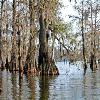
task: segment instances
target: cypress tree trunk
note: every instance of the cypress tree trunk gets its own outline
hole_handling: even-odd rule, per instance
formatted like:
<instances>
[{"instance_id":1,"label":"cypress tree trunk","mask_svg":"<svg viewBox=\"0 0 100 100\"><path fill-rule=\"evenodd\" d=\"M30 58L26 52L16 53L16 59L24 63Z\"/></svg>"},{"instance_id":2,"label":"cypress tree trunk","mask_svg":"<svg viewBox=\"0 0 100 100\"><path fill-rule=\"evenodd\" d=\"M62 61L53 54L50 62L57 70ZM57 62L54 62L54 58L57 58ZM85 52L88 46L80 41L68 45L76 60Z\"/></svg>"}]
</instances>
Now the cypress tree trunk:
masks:
<instances>
[{"instance_id":1,"label":"cypress tree trunk","mask_svg":"<svg viewBox=\"0 0 100 100\"><path fill-rule=\"evenodd\" d=\"M1 3L1 9L0 7L1 11L1 13L0 16L1 14L0 19L0 66L2 63L2 19L3 7L4 1L2 0Z\"/></svg>"},{"instance_id":2,"label":"cypress tree trunk","mask_svg":"<svg viewBox=\"0 0 100 100\"><path fill-rule=\"evenodd\" d=\"M40 8L40 12L38 13L40 13L39 20L40 29L39 38L39 45L40 43L39 52L39 56L38 60L39 68L41 72L42 75L49 74L53 74L51 75L55 74L58 74L58 70L57 67L56 67L54 62L50 59L48 49L48 36L46 35L45 22L44 18L43 17L43 13L42 8Z\"/></svg>"},{"instance_id":3,"label":"cypress tree trunk","mask_svg":"<svg viewBox=\"0 0 100 100\"><path fill-rule=\"evenodd\" d=\"M91 51L90 62L90 67L92 71L96 71L97 66L96 61L95 53L94 55Z\"/></svg>"},{"instance_id":4,"label":"cypress tree trunk","mask_svg":"<svg viewBox=\"0 0 100 100\"><path fill-rule=\"evenodd\" d=\"M2 62L2 52L1 54L2 48L2 40L1 42L2 37L1 32L1 26L0 29L0 66Z\"/></svg>"},{"instance_id":5,"label":"cypress tree trunk","mask_svg":"<svg viewBox=\"0 0 100 100\"><path fill-rule=\"evenodd\" d=\"M35 29L35 23L34 22L35 18L35 14L34 5L35 1L33 0L29 0L29 4L30 16L30 34L29 45L27 57L26 62L28 67L28 71L34 73L35 75L36 71L36 67L35 58L36 60L35 55L36 52L35 39L36 34Z\"/></svg>"},{"instance_id":6,"label":"cypress tree trunk","mask_svg":"<svg viewBox=\"0 0 100 100\"><path fill-rule=\"evenodd\" d=\"M20 48L21 43L20 36L20 32L18 27L18 33L17 31L18 37L18 63L19 69L19 73L21 73L22 69L21 63L21 59Z\"/></svg>"},{"instance_id":7,"label":"cypress tree trunk","mask_svg":"<svg viewBox=\"0 0 100 100\"><path fill-rule=\"evenodd\" d=\"M13 0L13 22L12 29L13 27L12 38L12 47L11 60L11 68L12 72L14 70L16 70L16 0Z\"/></svg>"},{"instance_id":8,"label":"cypress tree trunk","mask_svg":"<svg viewBox=\"0 0 100 100\"><path fill-rule=\"evenodd\" d=\"M35 59L36 48L35 43L35 38L36 34L35 29L35 21L34 23L35 17L35 9L34 8L35 4L35 0L29 0L29 4L30 14L30 31L31 35L30 44L30 68L33 69L34 74L36 70Z\"/></svg>"},{"instance_id":9,"label":"cypress tree trunk","mask_svg":"<svg viewBox=\"0 0 100 100\"><path fill-rule=\"evenodd\" d=\"M1 50L2 47L1 46L2 45L1 42L1 28L0 31L0 62L2 61ZM2 63L0 63L0 64L1 64Z\"/></svg>"},{"instance_id":10,"label":"cypress tree trunk","mask_svg":"<svg viewBox=\"0 0 100 100\"><path fill-rule=\"evenodd\" d=\"M97 66L96 59L96 50L95 39L96 27L96 23L97 11L95 13L95 29L93 31L93 25L92 12L93 14L92 8L92 4L91 6L91 23L92 21L91 27L92 25L91 30L91 48L90 61L90 67L92 71L96 71Z\"/></svg>"},{"instance_id":11,"label":"cypress tree trunk","mask_svg":"<svg viewBox=\"0 0 100 100\"><path fill-rule=\"evenodd\" d=\"M82 33L82 37L83 45L82 43L83 50L83 54L84 66L84 75L85 75L87 68L86 60L85 49L85 41L84 37L85 39L84 35L84 31L83 20L84 20L83 17L83 1L82 3L82 25L81 29Z\"/></svg>"},{"instance_id":12,"label":"cypress tree trunk","mask_svg":"<svg viewBox=\"0 0 100 100\"><path fill-rule=\"evenodd\" d=\"M35 44L34 46L35 42L34 37L33 39L30 35L29 45L27 57L26 59L26 63L28 67L28 71L34 73L35 74L37 69L36 66L37 66L35 62L35 50L36 52L35 48Z\"/></svg>"}]
</instances>

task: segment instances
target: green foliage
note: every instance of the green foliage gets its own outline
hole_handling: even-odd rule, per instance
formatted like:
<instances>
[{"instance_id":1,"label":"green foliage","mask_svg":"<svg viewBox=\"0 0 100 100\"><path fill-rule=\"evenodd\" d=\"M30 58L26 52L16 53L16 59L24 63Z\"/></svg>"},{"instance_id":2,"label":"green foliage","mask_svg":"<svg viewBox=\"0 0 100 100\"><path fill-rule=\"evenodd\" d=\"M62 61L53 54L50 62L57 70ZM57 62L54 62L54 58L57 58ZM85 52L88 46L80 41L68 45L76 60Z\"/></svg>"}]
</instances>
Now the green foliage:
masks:
<instances>
[{"instance_id":1,"label":"green foliage","mask_svg":"<svg viewBox=\"0 0 100 100\"><path fill-rule=\"evenodd\" d=\"M57 33L64 35L66 35L71 31L72 27L73 26L69 23L66 23L62 21L57 22L54 26L54 32Z\"/></svg>"}]
</instances>

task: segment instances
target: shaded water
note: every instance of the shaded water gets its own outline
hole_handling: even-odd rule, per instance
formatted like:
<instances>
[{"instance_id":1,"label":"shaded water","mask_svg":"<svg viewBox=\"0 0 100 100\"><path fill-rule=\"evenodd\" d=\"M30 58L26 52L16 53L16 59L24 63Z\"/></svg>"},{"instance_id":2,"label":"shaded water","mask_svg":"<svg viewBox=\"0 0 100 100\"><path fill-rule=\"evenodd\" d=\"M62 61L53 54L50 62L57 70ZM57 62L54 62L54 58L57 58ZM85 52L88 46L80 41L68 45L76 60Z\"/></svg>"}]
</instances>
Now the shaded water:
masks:
<instances>
[{"instance_id":1,"label":"shaded water","mask_svg":"<svg viewBox=\"0 0 100 100\"><path fill-rule=\"evenodd\" d=\"M60 73L60 75L58 76L46 76L48 77L42 76L43 77L37 76L25 76L24 74L22 79L19 79L19 75L17 74L13 74L5 70L2 72L0 72L0 90L1 88L0 96L0 100L100 100L100 70L96 70L98 71L95 73L91 73L91 72L88 68L88 70L85 77L83 76L83 72L81 63L78 62L76 66L76 63L74 66L73 64L69 66L69 63L65 64L62 62L58 62L57 65L59 69Z\"/></svg>"}]
</instances>

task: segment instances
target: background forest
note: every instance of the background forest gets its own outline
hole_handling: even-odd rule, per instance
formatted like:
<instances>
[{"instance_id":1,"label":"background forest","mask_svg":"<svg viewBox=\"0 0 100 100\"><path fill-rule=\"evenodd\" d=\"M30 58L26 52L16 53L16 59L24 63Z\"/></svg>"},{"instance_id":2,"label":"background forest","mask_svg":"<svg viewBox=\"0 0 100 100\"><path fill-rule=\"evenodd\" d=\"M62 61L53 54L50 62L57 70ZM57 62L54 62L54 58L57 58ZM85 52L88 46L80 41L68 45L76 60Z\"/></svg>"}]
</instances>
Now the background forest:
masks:
<instances>
[{"instance_id":1,"label":"background forest","mask_svg":"<svg viewBox=\"0 0 100 100\"><path fill-rule=\"evenodd\" d=\"M75 0L74 8L78 14L77 16L71 15L69 15L69 18L71 18L71 22L65 22L61 17L61 8L65 7L64 6L63 3L59 0L6 0L1 0L0 3L0 64L3 69L4 66L11 71L17 70L20 72L24 71L28 71L33 73L44 74L59 74L59 72L56 65L55 66L55 62L62 60L69 60L70 62L77 61L83 61L84 69L84 75L87 69L87 65L88 61L90 63L90 67L92 71L96 71L97 65L97 61L99 62L100 56L99 58L100 52L100 18L100 1L98 0L91 1L85 0L80 1L82 2L76 1Z\"/></svg>"}]
</instances>

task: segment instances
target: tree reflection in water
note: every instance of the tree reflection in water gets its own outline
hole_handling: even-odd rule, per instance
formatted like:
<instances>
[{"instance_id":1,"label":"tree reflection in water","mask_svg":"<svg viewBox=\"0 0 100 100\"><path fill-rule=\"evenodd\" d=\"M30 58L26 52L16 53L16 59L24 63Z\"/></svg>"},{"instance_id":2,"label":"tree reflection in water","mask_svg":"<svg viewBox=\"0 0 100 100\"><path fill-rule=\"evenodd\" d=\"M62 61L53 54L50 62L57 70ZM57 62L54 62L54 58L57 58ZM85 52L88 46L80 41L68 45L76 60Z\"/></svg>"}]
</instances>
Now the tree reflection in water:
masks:
<instances>
[{"instance_id":1,"label":"tree reflection in water","mask_svg":"<svg viewBox=\"0 0 100 100\"><path fill-rule=\"evenodd\" d=\"M38 100L48 100L49 96L49 77L43 76L41 76L40 79L39 83L40 91L40 99Z\"/></svg>"},{"instance_id":2,"label":"tree reflection in water","mask_svg":"<svg viewBox=\"0 0 100 100\"><path fill-rule=\"evenodd\" d=\"M99 96L98 98L99 95L97 91L98 91L98 89L97 82L98 84L97 75L99 74L95 73L90 73L92 74L88 74L88 75L83 77L83 98L87 100L89 99L90 100L99 100Z\"/></svg>"},{"instance_id":3,"label":"tree reflection in water","mask_svg":"<svg viewBox=\"0 0 100 100\"><path fill-rule=\"evenodd\" d=\"M12 73L11 77L12 85L12 99L15 100L16 100L17 96L17 77L15 73Z\"/></svg>"},{"instance_id":4,"label":"tree reflection in water","mask_svg":"<svg viewBox=\"0 0 100 100\"><path fill-rule=\"evenodd\" d=\"M22 88L23 78L20 78L19 76L19 100L21 100L22 92Z\"/></svg>"},{"instance_id":5,"label":"tree reflection in water","mask_svg":"<svg viewBox=\"0 0 100 100\"><path fill-rule=\"evenodd\" d=\"M49 100L49 93L50 95L49 90L50 82L56 78L56 76L41 76L39 82L40 91L38 92L40 92L40 96L39 100Z\"/></svg>"},{"instance_id":6,"label":"tree reflection in water","mask_svg":"<svg viewBox=\"0 0 100 100\"><path fill-rule=\"evenodd\" d=\"M31 75L26 78L28 78L29 86L29 87L31 91L29 99L31 100L35 100L35 89L36 91L35 84L35 80L34 76L31 76Z\"/></svg>"},{"instance_id":7,"label":"tree reflection in water","mask_svg":"<svg viewBox=\"0 0 100 100\"><path fill-rule=\"evenodd\" d=\"M30 75L26 76L25 73L22 78L20 78L18 73L10 73L9 71L3 70L5 71L0 71L0 87L2 90L1 94L0 95L0 100L99 100L100 98L100 70L99 67L96 73L91 73L91 70L88 69L86 74L87 75L83 76L83 70L78 70L77 68L74 72L73 68L72 70L71 69L68 75L64 74L57 76L34 76ZM76 68L75 66L74 69ZM72 68L74 67L70 67Z\"/></svg>"},{"instance_id":8,"label":"tree reflection in water","mask_svg":"<svg viewBox=\"0 0 100 100\"><path fill-rule=\"evenodd\" d=\"M0 96L2 92L2 72L0 70Z\"/></svg>"}]
</instances>

